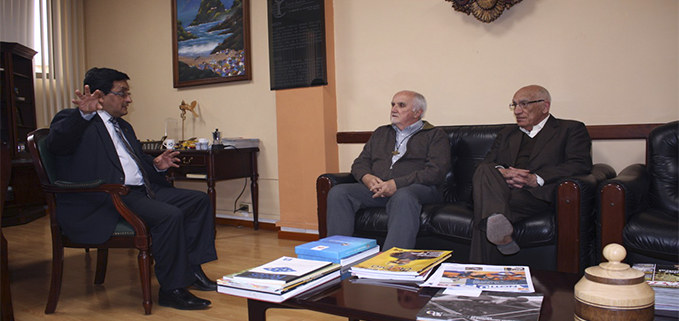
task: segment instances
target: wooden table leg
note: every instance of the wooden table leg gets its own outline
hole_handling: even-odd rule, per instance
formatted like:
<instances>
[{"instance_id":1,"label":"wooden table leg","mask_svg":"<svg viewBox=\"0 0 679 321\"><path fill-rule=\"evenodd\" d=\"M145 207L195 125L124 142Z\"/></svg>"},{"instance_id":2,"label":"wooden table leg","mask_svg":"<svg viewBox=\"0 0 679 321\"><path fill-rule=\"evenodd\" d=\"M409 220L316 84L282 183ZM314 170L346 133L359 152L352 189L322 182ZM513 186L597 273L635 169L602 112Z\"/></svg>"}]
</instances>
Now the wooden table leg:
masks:
<instances>
[{"instance_id":1,"label":"wooden table leg","mask_svg":"<svg viewBox=\"0 0 679 321\"><path fill-rule=\"evenodd\" d=\"M215 236L216 234L216 198L215 181L211 179L208 178L206 182L208 187L207 192L209 196L212 207L213 213L213 219L215 222Z\"/></svg>"},{"instance_id":2,"label":"wooden table leg","mask_svg":"<svg viewBox=\"0 0 679 321\"><path fill-rule=\"evenodd\" d=\"M266 313L269 308L274 308L291 309L292 307L285 306L280 304L250 299L247 300L248 312L248 321L266 321Z\"/></svg>"},{"instance_id":3,"label":"wooden table leg","mask_svg":"<svg viewBox=\"0 0 679 321\"><path fill-rule=\"evenodd\" d=\"M258 182L257 152L253 152L251 155L251 165L252 169L251 184L251 195L253 207L253 224L254 230L258 230L259 226L258 217L258 201L259 197L258 192Z\"/></svg>"}]
</instances>

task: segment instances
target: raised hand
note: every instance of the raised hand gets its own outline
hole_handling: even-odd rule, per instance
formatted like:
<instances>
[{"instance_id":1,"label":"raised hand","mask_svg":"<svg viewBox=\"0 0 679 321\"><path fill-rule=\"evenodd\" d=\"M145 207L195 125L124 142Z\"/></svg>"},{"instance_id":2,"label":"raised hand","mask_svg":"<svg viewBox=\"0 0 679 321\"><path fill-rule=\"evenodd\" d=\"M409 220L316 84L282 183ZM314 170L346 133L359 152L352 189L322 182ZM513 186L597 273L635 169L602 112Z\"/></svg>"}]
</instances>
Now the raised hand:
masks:
<instances>
[{"instance_id":1,"label":"raised hand","mask_svg":"<svg viewBox=\"0 0 679 321\"><path fill-rule=\"evenodd\" d=\"M180 167L177 163L181 160L176 157L180 152L175 150L166 150L161 154L155 158L154 157L153 163L155 167L159 170L165 170L171 167Z\"/></svg>"},{"instance_id":2,"label":"raised hand","mask_svg":"<svg viewBox=\"0 0 679 321\"><path fill-rule=\"evenodd\" d=\"M99 99L104 97L104 95L99 89L92 93L91 94L89 85L85 85L83 93L76 89L75 93L78 98L76 99L72 99L72 103L78 106L79 109L85 114L89 114L97 111L98 110L103 109L103 106L100 104Z\"/></svg>"}]
</instances>

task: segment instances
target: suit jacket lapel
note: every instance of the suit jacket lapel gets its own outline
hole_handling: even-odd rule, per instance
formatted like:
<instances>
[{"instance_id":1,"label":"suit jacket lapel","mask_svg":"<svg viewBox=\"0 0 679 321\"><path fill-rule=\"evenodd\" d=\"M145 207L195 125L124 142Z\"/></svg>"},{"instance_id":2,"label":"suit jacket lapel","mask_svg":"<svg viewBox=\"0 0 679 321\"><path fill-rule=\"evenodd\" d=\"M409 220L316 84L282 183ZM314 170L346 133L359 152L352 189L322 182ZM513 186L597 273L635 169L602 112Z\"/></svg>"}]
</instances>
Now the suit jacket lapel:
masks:
<instances>
[{"instance_id":1,"label":"suit jacket lapel","mask_svg":"<svg viewBox=\"0 0 679 321\"><path fill-rule=\"evenodd\" d=\"M535 144L532 151L529 160L531 160L535 158L558 131L558 122L555 118L550 115L544 127L535 138L536 140Z\"/></svg>"},{"instance_id":2,"label":"suit jacket lapel","mask_svg":"<svg viewBox=\"0 0 679 321\"><path fill-rule=\"evenodd\" d=\"M509 145L510 156L510 160L509 164L515 164L517 159L521 143L522 136L525 135L519 128L520 127L516 127L516 128L508 139Z\"/></svg>"},{"instance_id":3,"label":"suit jacket lapel","mask_svg":"<svg viewBox=\"0 0 679 321\"><path fill-rule=\"evenodd\" d=\"M103 121L105 121L98 115L96 115L93 120L98 133L101 139L102 144L110 161L123 173L123 169L118 156L116 149L114 145L111 137Z\"/></svg>"}]
</instances>

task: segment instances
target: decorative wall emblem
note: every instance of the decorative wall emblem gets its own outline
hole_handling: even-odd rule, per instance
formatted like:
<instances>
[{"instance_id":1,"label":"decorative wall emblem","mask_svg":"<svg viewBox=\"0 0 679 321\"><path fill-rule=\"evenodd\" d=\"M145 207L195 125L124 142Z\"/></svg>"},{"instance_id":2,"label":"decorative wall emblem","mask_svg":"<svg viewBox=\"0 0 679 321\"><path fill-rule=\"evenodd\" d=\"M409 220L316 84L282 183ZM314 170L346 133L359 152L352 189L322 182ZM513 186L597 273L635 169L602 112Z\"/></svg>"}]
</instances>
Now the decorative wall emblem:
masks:
<instances>
[{"instance_id":1,"label":"decorative wall emblem","mask_svg":"<svg viewBox=\"0 0 679 321\"><path fill-rule=\"evenodd\" d=\"M452 7L457 11L472 15L479 20L485 23L489 23L497 19L502 14L505 9L509 9L514 5L522 1L523 0L445 0L452 3Z\"/></svg>"}]
</instances>

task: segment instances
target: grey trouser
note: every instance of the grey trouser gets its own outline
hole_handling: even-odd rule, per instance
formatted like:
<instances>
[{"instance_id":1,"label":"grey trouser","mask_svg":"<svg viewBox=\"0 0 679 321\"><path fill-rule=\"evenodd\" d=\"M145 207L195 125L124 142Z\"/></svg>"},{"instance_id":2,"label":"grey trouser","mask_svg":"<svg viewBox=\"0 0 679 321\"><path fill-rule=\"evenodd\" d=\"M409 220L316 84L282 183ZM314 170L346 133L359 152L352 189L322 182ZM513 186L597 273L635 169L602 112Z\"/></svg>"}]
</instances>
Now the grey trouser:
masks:
<instances>
[{"instance_id":1,"label":"grey trouser","mask_svg":"<svg viewBox=\"0 0 679 321\"><path fill-rule=\"evenodd\" d=\"M409 249L414 248L420 222L419 220L423 204L442 203L442 198L436 187L417 184L399 188L391 197L379 198L372 198L373 193L362 183L353 183L351 184L341 184L333 187L329 193L327 203L327 221L328 235L344 235L349 236L353 235L356 213L359 209L371 207L385 207L388 215L388 233L382 249L387 250L393 247Z\"/></svg>"}]
</instances>

